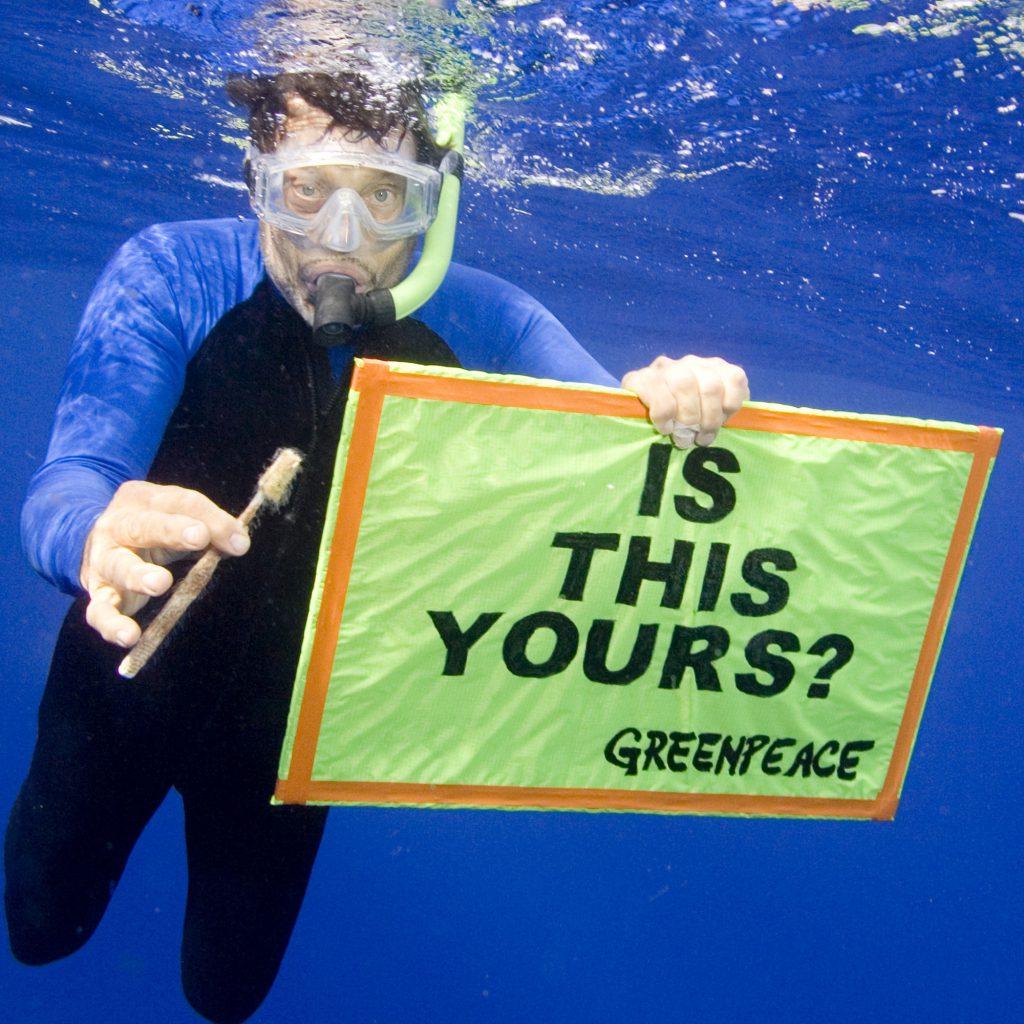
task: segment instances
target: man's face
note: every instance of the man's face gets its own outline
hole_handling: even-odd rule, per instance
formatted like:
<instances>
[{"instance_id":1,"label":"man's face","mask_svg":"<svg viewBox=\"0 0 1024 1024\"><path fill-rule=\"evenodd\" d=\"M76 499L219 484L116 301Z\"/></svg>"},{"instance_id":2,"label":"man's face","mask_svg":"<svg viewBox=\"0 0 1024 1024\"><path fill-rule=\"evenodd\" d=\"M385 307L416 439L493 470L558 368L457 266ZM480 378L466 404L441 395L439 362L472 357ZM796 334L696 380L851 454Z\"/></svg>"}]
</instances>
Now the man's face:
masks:
<instances>
[{"instance_id":1,"label":"man's face","mask_svg":"<svg viewBox=\"0 0 1024 1024\"><path fill-rule=\"evenodd\" d=\"M283 295L308 323L314 323L316 281L324 273L343 274L353 278L358 293L395 286L405 275L415 243L415 237L386 242L367 238L352 252L338 252L304 238L299 240L287 232L260 221L260 244L269 275ZM383 148L367 137L356 142L344 129L332 128L329 116L296 96L288 100L285 134L276 152L283 153L330 141L342 141L348 150L375 155L387 153L415 160L416 147L411 135L388 137ZM360 190L362 169L336 169L332 186ZM296 188L302 188L303 182L295 181Z\"/></svg>"}]
</instances>

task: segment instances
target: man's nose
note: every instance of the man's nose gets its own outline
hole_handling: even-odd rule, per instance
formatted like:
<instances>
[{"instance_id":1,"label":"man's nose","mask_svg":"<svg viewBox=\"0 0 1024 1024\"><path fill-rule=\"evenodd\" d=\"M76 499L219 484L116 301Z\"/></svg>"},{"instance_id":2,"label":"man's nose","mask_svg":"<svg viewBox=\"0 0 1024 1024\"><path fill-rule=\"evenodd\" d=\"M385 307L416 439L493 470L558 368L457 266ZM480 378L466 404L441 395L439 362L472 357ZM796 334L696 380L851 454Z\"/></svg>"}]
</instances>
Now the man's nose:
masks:
<instances>
[{"instance_id":1,"label":"man's nose","mask_svg":"<svg viewBox=\"0 0 1024 1024\"><path fill-rule=\"evenodd\" d=\"M363 241L360 219L355 209L351 196L345 194L348 190L337 190L320 211L308 232L308 237L317 244L335 251L346 253L351 252L359 248Z\"/></svg>"}]
</instances>

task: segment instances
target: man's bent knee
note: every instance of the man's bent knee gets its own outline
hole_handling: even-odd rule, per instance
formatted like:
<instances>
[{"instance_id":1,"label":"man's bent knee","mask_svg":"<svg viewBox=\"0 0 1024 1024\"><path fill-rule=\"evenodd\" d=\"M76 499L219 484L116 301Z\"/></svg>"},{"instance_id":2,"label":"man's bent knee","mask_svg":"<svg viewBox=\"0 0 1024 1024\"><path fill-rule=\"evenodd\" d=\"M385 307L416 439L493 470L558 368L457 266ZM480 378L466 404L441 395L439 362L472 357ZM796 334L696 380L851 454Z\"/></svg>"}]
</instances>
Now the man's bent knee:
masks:
<instances>
[{"instance_id":1,"label":"man's bent knee","mask_svg":"<svg viewBox=\"0 0 1024 1024\"><path fill-rule=\"evenodd\" d=\"M196 977L194 973L183 968L182 981L183 991L189 1003L197 1013L214 1024L242 1024L257 1010L267 996L272 983L255 986L248 984L233 984L229 978Z\"/></svg>"},{"instance_id":2,"label":"man's bent knee","mask_svg":"<svg viewBox=\"0 0 1024 1024\"><path fill-rule=\"evenodd\" d=\"M65 909L46 905L51 901L39 901L23 897L9 882L4 899L10 948L16 960L30 966L39 966L67 957L83 946L95 930L98 920L75 923L67 914Z\"/></svg>"},{"instance_id":3,"label":"man's bent knee","mask_svg":"<svg viewBox=\"0 0 1024 1024\"><path fill-rule=\"evenodd\" d=\"M10 948L15 958L26 965L42 965L65 957L77 951L93 934L108 905L113 884L103 872L87 878L68 858L47 858L47 849L41 849L33 828L26 826L21 814L23 799L19 796L11 816L5 841L4 862L6 882L4 902Z\"/></svg>"}]
</instances>

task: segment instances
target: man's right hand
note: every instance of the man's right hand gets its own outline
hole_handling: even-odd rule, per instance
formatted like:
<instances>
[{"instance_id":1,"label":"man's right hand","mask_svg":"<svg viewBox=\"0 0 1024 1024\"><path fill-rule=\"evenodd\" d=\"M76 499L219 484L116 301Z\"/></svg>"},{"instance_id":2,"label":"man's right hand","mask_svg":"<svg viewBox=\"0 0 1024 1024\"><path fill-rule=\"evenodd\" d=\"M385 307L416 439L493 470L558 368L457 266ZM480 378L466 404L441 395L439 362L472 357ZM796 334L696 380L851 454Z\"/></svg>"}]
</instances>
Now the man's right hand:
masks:
<instances>
[{"instance_id":1,"label":"man's right hand","mask_svg":"<svg viewBox=\"0 0 1024 1024\"><path fill-rule=\"evenodd\" d=\"M132 617L150 597L164 594L174 581L166 564L212 546L227 555L243 555L251 544L246 530L235 518L197 491L139 481L124 482L91 529L85 543L80 579L90 598L85 619L106 640L128 649L140 639L141 629Z\"/></svg>"}]
</instances>

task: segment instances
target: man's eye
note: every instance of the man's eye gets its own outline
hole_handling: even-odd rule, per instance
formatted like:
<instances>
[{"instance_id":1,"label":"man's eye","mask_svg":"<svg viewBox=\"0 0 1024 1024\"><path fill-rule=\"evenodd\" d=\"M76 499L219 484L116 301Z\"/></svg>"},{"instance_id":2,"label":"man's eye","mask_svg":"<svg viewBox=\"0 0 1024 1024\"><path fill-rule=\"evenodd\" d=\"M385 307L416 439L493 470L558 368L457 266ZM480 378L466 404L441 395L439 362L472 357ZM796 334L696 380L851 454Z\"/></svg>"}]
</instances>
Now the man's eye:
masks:
<instances>
[{"instance_id":1,"label":"man's eye","mask_svg":"<svg viewBox=\"0 0 1024 1024\"><path fill-rule=\"evenodd\" d=\"M320 195L321 191L320 186L316 183L309 181L291 181L290 186L291 190L294 195L300 198L307 199L313 199Z\"/></svg>"},{"instance_id":2,"label":"man's eye","mask_svg":"<svg viewBox=\"0 0 1024 1024\"><path fill-rule=\"evenodd\" d=\"M395 194L392 189L385 187L378 187L373 193L373 197L376 202L383 205L390 203L393 199Z\"/></svg>"},{"instance_id":3,"label":"man's eye","mask_svg":"<svg viewBox=\"0 0 1024 1024\"><path fill-rule=\"evenodd\" d=\"M316 214L322 206L326 198L324 183L315 176L306 175L286 178L284 198L286 206L295 213L307 217Z\"/></svg>"}]
</instances>

